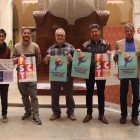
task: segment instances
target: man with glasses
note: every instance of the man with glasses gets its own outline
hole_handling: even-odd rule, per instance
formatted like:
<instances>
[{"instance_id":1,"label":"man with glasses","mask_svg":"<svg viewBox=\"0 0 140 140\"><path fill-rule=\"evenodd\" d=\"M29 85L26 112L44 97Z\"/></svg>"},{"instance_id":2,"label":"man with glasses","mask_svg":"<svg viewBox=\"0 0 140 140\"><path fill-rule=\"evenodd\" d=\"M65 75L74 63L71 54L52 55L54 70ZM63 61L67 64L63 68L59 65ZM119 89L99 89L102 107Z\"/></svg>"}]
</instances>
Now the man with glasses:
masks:
<instances>
[{"instance_id":1,"label":"man with glasses","mask_svg":"<svg viewBox=\"0 0 140 140\"><path fill-rule=\"evenodd\" d=\"M3 115L2 122L4 123L8 122L7 114L8 100L8 92L9 84L0 84L1 99L2 111L2 117ZM2 29L0 29L0 59L10 59L11 53L10 49L5 42L6 36L6 32Z\"/></svg>"},{"instance_id":2,"label":"man with glasses","mask_svg":"<svg viewBox=\"0 0 140 140\"><path fill-rule=\"evenodd\" d=\"M127 113L127 97L129 85L129 79L131 82L133 96L132 113L132 118L131 120L133 124L138 126L139 124L138 115L139 115L138 111L139 103L139 88L140 70L140 40L134 39L133 37L135 32L133 24L127 23L125 26L124 32L126 37L125 39L117 41L116 44L116 48L115 46L116 52L114 57L114 61L118 62L118 53L127 52L135 52L137 55L138 63L137 61L138 69L138 78L128 79L121 79L120 84L120 95L121 113L121 117L120 122L121 124L125 124L126 123Z\"/></svg>"},{"instance_id":3,"label":"man with glasses","mask_svg":"<svg viewBox=\"0 0 140 140\"><path fill-rule=\"evenodd\" d=\"M44 61L44 64L47 65L49 64L49 59L50 61L51 56L67 56L68 61L67 70L67 82L63 82L51 81L51 90L52 104L52 108L53 114L50 119L52 121L57 119L60 118L61 112L59 102L59 96L61 88L62 86L66 96L67 114L70 120L76 120L76 117L74 115L75 104L73 98L73 78L71 76L71 70L72 62L73 58L72 57L75 49L72 45L65 42L65 39L66 35L64 29L60 28L55 31L55 35L56 43L48 49L43 61Z\"/></svg>"},{"instance_id":4,"label":"man with glasses","mask_svg":"<svg viewBox=\"0 0 140 140\"><path fill-rule=\"evenodd\" d=\"M22 120L24 120L30 116L32 115L32 120L35 124L40 125L42 124L41 120L39 118L39 110L37 94L37 82L18 82L18 87L21 94L23 103L25 107L25 113L22 117ZM36 64L39 64L41 61L41 55L40 50L38 45L30 41L31 33L31 29L29 28L23 28L22 31L22 35L23 41L15 45L14 50L13 48L13 53L12 58L14 59L14 63L18 63L18 57L28 57L35 56L36 60ZM31 102L29 99L29 94L30 96Z\"/></svg>"}]
</instances>

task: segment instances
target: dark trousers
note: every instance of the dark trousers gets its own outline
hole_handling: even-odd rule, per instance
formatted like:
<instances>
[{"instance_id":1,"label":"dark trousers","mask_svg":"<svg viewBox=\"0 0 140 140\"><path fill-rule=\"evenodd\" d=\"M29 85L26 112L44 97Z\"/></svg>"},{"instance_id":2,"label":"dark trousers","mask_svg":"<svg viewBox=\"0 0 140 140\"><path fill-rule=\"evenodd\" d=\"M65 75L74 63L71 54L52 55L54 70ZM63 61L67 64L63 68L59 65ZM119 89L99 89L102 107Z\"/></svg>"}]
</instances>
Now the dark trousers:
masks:
<instances>
[{"instance_id":1,"label":"dark trousers","mask_svg":"<svg viewBox=\"0 0 140 140\"><path fill-rule=\"evenodd\" d=\"M133 97L132 112L132 117L138 117L139 112L138 114L139 100L139 79L137 78L133 78L135 79L123 79L121 80L120 89L120 95L121 111L121 116L127 116L127 97L129 86L129 80L131 81L132 91Z\"/></svg>"},{"instance_id":2,"label":"dark trousers","mask_svg":"<svg viewBox=\"0 0 140 140\"><path fill-rule=\"evenodd\" d=\"M86 100L87 114L92 114L92 98L94 90L95 78L95 73L94 71L90 71L89 79L86 79L86 88L87 86ZM104 109L105 103L104 105L105 98L104 93L106 80L96 80L97 89L98 101L98 105L99 115L104 115Z\"/></svg>"},{"instance_id":3,"label":"dark trousers","mask_svg":"<svg viewBox=\"0 0 140 140\"><path fill-rule=\"evenodd\" d=\"M66 98L67 112L65 112L69 115L75 114L74 113L75 105L73 97L73 78L69 78L71 79L67 82L63 82L51 81L51 89L52 105L52 110L54 115L60 115L61 113L59 102L59 97L61 89L62 86L64 91L64 92L66 96Z\"/></svg>"},{"instance_id":4,"label":"dark trousers","mask_svg":"<svg viewBox=\"0 0 140 140\"><path fill-rule=\"evenodd\" d=\"M2 114L2 116L5 115L7 115L8 99L8 90L9 84L0 84L1 98Z\"/></svg>"}]
</instances>

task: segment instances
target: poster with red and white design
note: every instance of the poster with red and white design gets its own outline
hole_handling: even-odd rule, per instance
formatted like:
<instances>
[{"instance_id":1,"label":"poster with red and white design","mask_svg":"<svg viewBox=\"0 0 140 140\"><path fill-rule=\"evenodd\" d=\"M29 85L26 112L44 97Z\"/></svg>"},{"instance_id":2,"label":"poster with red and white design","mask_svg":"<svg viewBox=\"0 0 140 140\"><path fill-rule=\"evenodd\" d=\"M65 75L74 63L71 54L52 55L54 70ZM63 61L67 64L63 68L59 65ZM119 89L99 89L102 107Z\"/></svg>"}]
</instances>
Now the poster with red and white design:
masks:
<instances>
[{"instance_id":1,"label":"poster with red and white design","mask_svg":"<svg viewBox=\"0 0 140 140\"><path fill-rule=\"evenodd\" d=\"M11 59L0 59L0 84L9 84L13 83L13 60Z\"/></svg>"},{"instance_id":2,"label":"poster with red and white design","mask_svg":"<svg viewBox=\"0 0 140 140\"><path fill-rule=\"evenodd\" d=\"M18 74L19 82L30 82L37 81L36 70L36 63L34 55L33 57L24 57L26 58L22 57L19 57L18 60Z\"/></svg>"},{"instance_id":3,"label":"poster with red and white design","mask_svg":"<svg viewBox=\"0 0 140 140\"><path fill-rule=\"evenodd\" d=\"M110 78L113 78L113 72L112 63L111 65L112 61L112 57L111 56L113 55L109 55L105 53L96 53L95 56L95 79L98 80L102 80Z\"/></svg>"}]
</instances>

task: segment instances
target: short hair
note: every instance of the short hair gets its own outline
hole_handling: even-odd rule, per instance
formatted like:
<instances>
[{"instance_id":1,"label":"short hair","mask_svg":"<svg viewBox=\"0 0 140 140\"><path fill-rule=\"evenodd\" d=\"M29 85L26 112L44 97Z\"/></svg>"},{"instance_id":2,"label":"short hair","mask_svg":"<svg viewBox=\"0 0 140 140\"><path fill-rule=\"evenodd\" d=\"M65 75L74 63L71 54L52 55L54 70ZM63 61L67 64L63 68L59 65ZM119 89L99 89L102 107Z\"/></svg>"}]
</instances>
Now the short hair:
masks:
<instances>
[{"instance_id":1,"label":"short hair","mask_svg":"<svg viewBox=\"0 0 140 140\"><path fill-rule=\"evenodd\" d=\"M125 27L124 28L125 32L127 27L128 28L132 27L134 32L135 30L134 25L131 23L126 23Z\"/></svg>"},{"instance_id":2,"label":"short hair","mask_svg":"<svg viewBox=\"0 0 140 140\"><path fill-rule=\"evenodd\" d=\"M5 36L6 38L6 33L4 29L0 29L0 33L3 33Z\"/></svg>"},{"instance_id":3,"label":"short hair","mask_svg":"<svg viewBox=\"0 0 140 140\"><path fill-rule=\"evenodd\" d=\"M23 27L25 28L22 28L22 34L25 29L26 29L30 30L30 34L31 32L31 28L27 27Z\"/></svg>"},{"instance_id":4,"label":"short hair","mask_svg":"<svg viewBox=\"0 0 140 140\"><path fill-rule=\"evenodd\" d=\"M59 30L62 30L66 36L65 30L62 28L58 28L55 32L55 36Z\"/></svg>"},{"instance_id":5,"label":"short hair","mask_svg":"<svg viewBox=\"0 0 140 140\"><path fill-rule=\"evenodd\" d=\"M96 29L100 30L100 26L97 24L92 24L91 26L90 24L89 30L91 31L92 28L98 28Z\"/></svg>"}]
</instances>

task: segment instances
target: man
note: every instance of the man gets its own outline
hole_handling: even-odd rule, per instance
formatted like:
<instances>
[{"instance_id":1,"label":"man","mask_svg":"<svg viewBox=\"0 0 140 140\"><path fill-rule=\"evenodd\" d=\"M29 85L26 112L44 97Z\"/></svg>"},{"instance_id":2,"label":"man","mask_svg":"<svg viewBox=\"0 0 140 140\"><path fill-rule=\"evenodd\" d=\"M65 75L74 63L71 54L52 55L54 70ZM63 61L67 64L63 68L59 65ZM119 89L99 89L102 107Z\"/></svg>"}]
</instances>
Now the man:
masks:
<instances>
[{"instance_id":1,"label":"man","mask_svg":"<svg viewBox=\"0 0 140 140\"><path fill-rule=\"evenodd\" d=\"M71 76L71 67L73 58L72 57L73 54L75 49L72 45L65 42L65 39L66 35L64 29L60 28L56 30L55 35L56 43L48 49L43 61L44 61L45 66L46 64L47 66L52 55L53 56L67 56L68 61L67 70L67 82L63 82L51 81L51 90L52 104L52 108L53 114L50 119L51 121L55 120L60 117L61 113L59 102L59 96L61 88L62 87L63 87L66 97L67 113L68 117L72 120L76 120L76 117L74 115L75 104L73 98L73 78Z\"/></svg>"},{"instance_id":2,"label":"man","mask_svg":"<svg viewBox=\"0 0 140 140\"><path fill-rule=\"evenodd\" d=\"M25 113L23 117L22 115L22 120L24 120L28 117L32 115L32 121L36 123L37 125L41 125L42 123L40 119L39 118L39 110L37 94L37 82L18 82L18 87L21 94L23 103L25 107ZM41 61L41 55L40 50L38 45L30 41L31 33L31 29L29 28L24 28L23 27L21 36L22 34L23 41L15 45L14 50L13 48L13 53L12 58L14 58L14 63L17 63L18 61L18 57L28 57L35 56L36 58L36 62L38 65ZM31 102L29 99L29 96L30 95ZM28 96L28 91L29 93L29 94Z\"/></svg>"},{"instance_id":3,"label":"man","mask_svg":"<svg viewBox=\"0 0 140 140\"><path fill-rule=\"evenodd\" d=\"M111 51L110 45L109 43L101 38L100 37L101 32L100 28L98 24L93 24L89 27L91 39L83 44L82 52L90 52L92 53L91 64L90 70L89 79L86 79L86 89L87 87L86 96L86 100L87 114L83 121L84 124L92 119L92 98L94 90L94 85L96 81L97 88L98 102L99 117L97 118L102 122L106 124L108 124L108 122L104 115L104 105L105 107L104 100L105 100L104 93L106 80L95 80L95 53L102 53L111 54L110 49ZM78 51L82 51L79 49L75 50Z\"/></svg>"},{"instance_id":4,"label":"man","mask_svg":"<svg viewBox=\"0 0 140 140\"><path fill-rule=\"evenodd\" d=\"M120 95L121 113L122 118L121 116L120 122L121 124L125 124L126 123L127 111L127 97L129 85L129 80L131 81L133 97L132 112L132 120L131 120L134 125L139 125L138 115L139 99L139 80L138 78L134 78L132 79L122 79L120 82ZM116 52L116 53L113 60L118 61L118 53L127 52L135 52L137 54L138 64L138 77L140 78L140 45L140 40L134 39L133 37L135 32L133 24L127 23L125 26L125 30L124 32L126 36L126 39L121 40L116 42L116 48L115 46Z\"/></svg>"},{"instance_id":5,"label":"man","mask_svg":"<svg viewBox=\"0 0 140 140\"><path fill-rule=\"evenodd\" d=\"M3 115L2 122L4 123L8 122L7 114L8 100L8 92L9 84L0 84L1 99L2 111L2 117ZM6 36L6 32L2 29L0 29L0 59L10 59L11 53L10 49L5 42Z\"/></svg>"}]
</instances>

